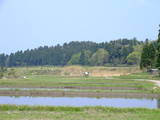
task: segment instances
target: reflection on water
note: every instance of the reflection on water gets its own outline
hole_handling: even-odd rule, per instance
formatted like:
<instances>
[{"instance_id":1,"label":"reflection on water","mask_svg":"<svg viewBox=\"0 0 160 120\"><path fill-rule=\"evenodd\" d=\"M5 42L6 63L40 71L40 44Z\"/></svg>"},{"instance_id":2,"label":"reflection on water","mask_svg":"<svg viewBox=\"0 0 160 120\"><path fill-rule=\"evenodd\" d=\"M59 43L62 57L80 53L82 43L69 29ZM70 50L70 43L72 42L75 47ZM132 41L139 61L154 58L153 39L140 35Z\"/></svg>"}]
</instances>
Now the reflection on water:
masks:
<instances>
[{"instance_id":1,"label":"reflection on water","mask_svg":"<svg viewBox=\"0 0 160 120\"><path fill-rule=\"evenodd\" d=\"M160 108L160 100L154 99L140 99L134 98L136 99L130 98L96 98L78 97L16 97L4 96L0 96L0 104L7 104L24 105L35 105L52 106L106 106L110 107L131 108L136 108L134 107L143 108Z\"/></svg>"}]
</instances>

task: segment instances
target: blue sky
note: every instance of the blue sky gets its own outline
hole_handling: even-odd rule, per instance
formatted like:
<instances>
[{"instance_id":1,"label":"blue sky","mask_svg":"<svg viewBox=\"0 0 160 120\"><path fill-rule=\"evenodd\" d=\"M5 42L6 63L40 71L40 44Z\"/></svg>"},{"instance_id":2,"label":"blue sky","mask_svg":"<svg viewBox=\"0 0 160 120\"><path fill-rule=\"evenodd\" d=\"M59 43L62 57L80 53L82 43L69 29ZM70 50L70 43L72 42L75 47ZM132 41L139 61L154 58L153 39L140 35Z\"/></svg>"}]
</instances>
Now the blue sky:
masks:
<instances>
[{"instance_id":1,"label":"blue sky","mask_svg":"<svg viewBox=\"0 0 160 120\"><path fill-rule=\"evenodd\" d=\"M39 46L50 45L48 46L65 43L63 42L88 40L98 42L113 40L121 38L131 38L135 37L140 40L144 40L148 38L153 40L157 38L158 30L158 26L160 23L160 6L160 0L0 0L0 53L9 53L14 52L18 50L24 50L30 48L34 48Z\"/></svg>"}]
</instances>

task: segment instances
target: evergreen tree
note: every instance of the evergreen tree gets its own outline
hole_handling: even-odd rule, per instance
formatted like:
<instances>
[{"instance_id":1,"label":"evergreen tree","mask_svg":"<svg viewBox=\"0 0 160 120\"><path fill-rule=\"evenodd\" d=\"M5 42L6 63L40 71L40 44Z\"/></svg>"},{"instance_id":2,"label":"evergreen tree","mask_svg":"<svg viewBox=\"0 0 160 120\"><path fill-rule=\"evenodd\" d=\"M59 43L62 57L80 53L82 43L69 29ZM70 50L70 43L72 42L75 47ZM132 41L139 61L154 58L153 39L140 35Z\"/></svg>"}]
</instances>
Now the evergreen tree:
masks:
<instances>
[{"instance_id":1,"label":"evergreen tree","mask_svg":"<svg viewBox=\"0 0 160 120\"><path fill-rule=\"evenodd\" d=\"M74 54L70 60L69 59L68 65L74 65L79 64L81 53L76 53L78 54Z\"/></svg>"},{"instance_id":2,"label":"evergreen tree","mask_svg":"<svg viewBox=\"0 0 160 120\"><path fill-rule=\"evenodd\" d=\"M159 31L157 43L157 57L156 66L159 70L160 68L160 29ZM159 26L160 28L160 25Z\"/></svg>"},{"instance_id":3,"label":"evergreen tree","mask_svg":"<svg viewBox=\"0 0 160 120\"><path fill-rule=\"evenodd\" d=\"M89 65L90 63L90 58L92 54L90 50L82 50L80 57L79 62L81 65Z\"/></svg>"},{"instance_id":4,"label":"evergreen tree","mask_svg":"<svg viewBox=\"0 0 160 120\"><path fill-rule=\"evenodd\" d=\"M79 62L81 65L85 65L85 53L83 49L80 56Z\"/></svg>"},{"instance_id":5,"label":"evergreen tree","mask_svg":"<svg viewBox=\"0 0 160 120\"><path fill-rule=\"evenodd\" d=\"M149 43L148 40L146 40L146 44L144 45L141 57L141 61L140 65L141 69L146 68L148 69L153 68L155 67L156 53L156 47L154 43L154 42Z\"/></svg>"},{"instance_id":6,"label":"evergreen tree","mask_svg":"<svg viewBox=\"0 0 160 120\"><path fill-rule=\"evenodd\" d=\"M0 66L3 66L4 68L6 61L6 56L4 54L0 54Z\"/></svg>"},{"instance_id":7,"label":"evergreen tree","mask_svg":"<svg viewBox=\"0 0 160 120\"><path fill-rule=\"evenodd\" d=\"M141 58L140 68L142 69L147 68L148 70L151 66L151 62L150 62L148 53L150 52L149 47L148 39L146 39L146 41L142 51Z\"/></svg>"},{"instance_id":8,"label":"evergreen tree","mask_svg":"<svg viewBox=\"0 0 160 120\"><path fill-rule=\"evenodd\" d=\"M148 55L149 53L149 58L151 65L152 68L156 67L155 66L156 60L155 62L156 58L156 48L154 44L155 43L150 43L149 46L148 50L149 48L149 52Z\"/></svg>"},{"instance_id":9,"label":"evergreen tree","mask_svg":"<svg viewBox=\"0 0 160 120\"><path fill-rule=\"evenodd\" d=\"M91 60L91 65L96 65L100 66L103 65L108 62L108 58L109 54L108 51L105 50L101 48L99 49L92 55Z\"/></svg>"},{"instance_id":10,"label":"evergreen tree","mask_svg":"<svg viewBox=\"0 0 160 120\"><path fill-rule=\"evenodd\" d=\"M85 58L84 62L85 60L85 65L90 65L90 60L92 53L90 50L85 50L84 53L85 57L84 60Z\"/></svg>"}]
</instances>

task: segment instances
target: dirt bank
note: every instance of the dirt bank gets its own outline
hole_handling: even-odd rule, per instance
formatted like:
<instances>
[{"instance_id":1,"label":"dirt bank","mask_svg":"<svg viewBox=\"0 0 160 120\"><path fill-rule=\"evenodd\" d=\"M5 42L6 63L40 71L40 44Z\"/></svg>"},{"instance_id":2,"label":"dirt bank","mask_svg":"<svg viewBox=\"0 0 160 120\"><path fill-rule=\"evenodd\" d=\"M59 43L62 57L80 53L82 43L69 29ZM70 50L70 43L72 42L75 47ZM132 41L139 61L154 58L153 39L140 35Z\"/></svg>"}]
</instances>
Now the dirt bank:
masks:
<instances>
[{"instance_id":1,"label":"dirt bank","mask_svg":"<svg viewBox=\"0 0 160 120\"><path fill-rule=\"evenodd\" d=\"M101 87L87 86L86 87L82 86L55 86L51 87L41 86L27 86L23 85L25 86L11 86L13 87L7 86L0 86L0 88L12 88L10 89L14 88L18 88L16 89L21 88L44 88L59 89L77 89L82 90L80 89L91 90L143 90L141 88L131 87Z\"/></svg>"},{"instance_id":2,"label":"dirt bank","mask_svg":"<svg viewBox=\"0 0 160 120\"><path fill-rule=\"evenodd\" d=\"M43 96L50 97L48 96L57 97L62 97L66 96L71 97L108 97L119 98L123 97L128 98L159 98L160 100L160 94L156 94L142 93L133 93L117 92L119 93L113 92L99 92L101 93L97 92L77 92L61 91L15 91L3 90L5 91L0 91L0 96Z\"/></svg>"}]
</instances>

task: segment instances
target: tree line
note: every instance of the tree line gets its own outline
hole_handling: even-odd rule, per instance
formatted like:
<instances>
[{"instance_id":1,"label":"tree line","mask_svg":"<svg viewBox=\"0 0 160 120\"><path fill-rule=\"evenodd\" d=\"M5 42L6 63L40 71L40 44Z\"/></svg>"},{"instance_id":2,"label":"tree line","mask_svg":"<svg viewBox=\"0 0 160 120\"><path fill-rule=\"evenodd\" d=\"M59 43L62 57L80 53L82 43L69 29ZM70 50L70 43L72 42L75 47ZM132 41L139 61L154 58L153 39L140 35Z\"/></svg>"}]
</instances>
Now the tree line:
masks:
<instances>
[{"instance_id":1,"label":"tree line","mask_svg":"<svg viewBox=\"0 0 160 120\"><path fill-rule=\"evenodd\" d=\"M142 47L144 43L141 41L139 41L135 38L131 39L124 39L114 40L109 42L105 42L99 43L88 41L81 41L83 42L74 41L67 43L62 44L64 45L59 45L49 47L47 46L39 47L34 49L22 51L18 51L14 53L12 53L8 55L4 54L0 54L0 66L12 67L13 66L34 66L53 65L57 66L72 65L92 65L90 66L99 65L97 66L109 64L115 65L122 64L129 64L131 65L140 63L140 59L141 55Z\"/></svg>"},{"instance_id":2,"label":"tree line","mask_svg":"<svg viewBox=\"0 0 160 120\"><path fill-rule=\"evenodd\" d=\"M140 65L141 69L145 69L150 70L148 69L156 68L160 69L160 29L159 31L158 38L156 41L151 41L150 43L148 39L147 38L143 47L143 48L141 56L141 60Z\"/></svg>"}]
</instances>

